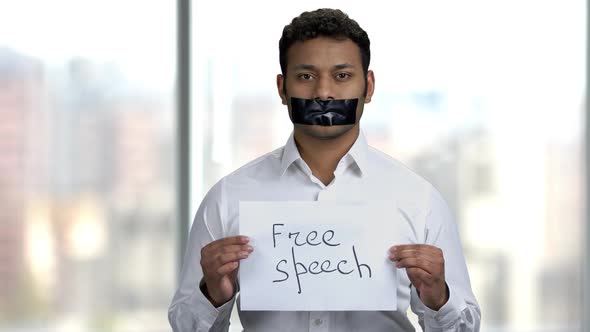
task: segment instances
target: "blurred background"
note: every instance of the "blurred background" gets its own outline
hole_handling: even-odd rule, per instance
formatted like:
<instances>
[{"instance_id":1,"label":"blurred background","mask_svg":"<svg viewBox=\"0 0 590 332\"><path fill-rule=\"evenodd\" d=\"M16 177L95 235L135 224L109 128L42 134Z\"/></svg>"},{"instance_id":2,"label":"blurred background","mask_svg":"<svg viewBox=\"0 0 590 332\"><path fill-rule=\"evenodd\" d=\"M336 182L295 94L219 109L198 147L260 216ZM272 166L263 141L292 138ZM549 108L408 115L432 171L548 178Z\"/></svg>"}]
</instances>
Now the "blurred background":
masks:
<instances>
[{"instance_id":1,"label":"blurred background","mask_svg":"<svg viewBox=\"0 0 590 332\"><path fill-rule=\"evenodd\" d=\"M584 272L587 254L586 187L586 108L587 2L583 0L439 1L299 1L293 2L177 0L75 1L0 0L0 331L169 331L166 311L176 286L180 255L194 213L207 190L223 176L252 159L286 143L292 126L276 92L275 77L279 73L278 42L284 25L301 12L322 7L341 8L369 33L376 84L374 99L367 106L361 123L370 144L398 159L432 182L443 194L456 215L473 286L483 312L482 331L584 331ZM231 331L240 331L239 319L233 316Z\"/></svg>"}]
</instances>

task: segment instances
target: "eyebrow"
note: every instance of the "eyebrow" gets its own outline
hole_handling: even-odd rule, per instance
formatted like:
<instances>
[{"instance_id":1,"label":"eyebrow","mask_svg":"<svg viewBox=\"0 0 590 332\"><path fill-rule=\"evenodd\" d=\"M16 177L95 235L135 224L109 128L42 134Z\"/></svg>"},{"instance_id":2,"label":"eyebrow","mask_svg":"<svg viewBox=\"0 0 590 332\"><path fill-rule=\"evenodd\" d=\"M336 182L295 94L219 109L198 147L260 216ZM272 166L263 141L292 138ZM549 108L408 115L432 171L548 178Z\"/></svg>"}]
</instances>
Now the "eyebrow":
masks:
<instances>
[{"instance_id":1,"label":"eyebrow","mask_svg":"<svg viewBox=\"0 0 590 332\"><path fill-rule=\"evenodd\" d=\"M348 63L343 63L345 64L339 64L334 66L334 69L340 70L341 69L354 68L354 66L353 65Z\"/></svg>"},{"instance_id":2,"label":"eyebrow","mask_svg":"<svg viewBox=\"0 0 590 332\"><path fill-rule=\"evenodd\" d=\"M315 70L316 68L315 66L307 64L301 64L294 66L293 70Z\"/></svg>"},{"instance_id":3,"label":"eyebrow","mask_svg":"<svg viewBox=\"0 0 590 332\"><path fill-rule=\"evenodd\" d=\"M300 64L293 67L294 70L317 70L317 67L313 65L307 64ZM338 64L333 66L333 69L338 70L349 68L354 68L354 65L348 63L344 63L342 64Z\"/></svg>"}]
</instances>

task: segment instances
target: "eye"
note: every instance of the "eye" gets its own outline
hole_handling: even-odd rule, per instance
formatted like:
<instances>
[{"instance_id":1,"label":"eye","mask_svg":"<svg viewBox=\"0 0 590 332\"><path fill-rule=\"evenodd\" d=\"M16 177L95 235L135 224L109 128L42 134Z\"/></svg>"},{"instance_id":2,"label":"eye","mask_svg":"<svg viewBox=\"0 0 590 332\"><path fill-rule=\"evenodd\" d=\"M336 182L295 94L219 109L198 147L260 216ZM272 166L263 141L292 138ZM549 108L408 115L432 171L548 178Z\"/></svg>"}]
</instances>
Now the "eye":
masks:
<instances>
[{"instance_id":1,"label":"eye","mask_svg":"<svg viewBox=\"0 0 590 332\"><path fill-rule=\"evenodd\" d=\"M336 78L339 80L345 80L352 76L348 73L338 73L337 75L336 73Z\"/></svg>"},{"instance_id":2,"label":"eye","mask_svg":"<svg viewBox=\"0 0 590 332\"><path fill-rule=\"evenodd\" d=\"M314 78L313 77L312 75L307 73L303 73L298 75L299 79L303 80L308 81Z\"/></svg>"}]
</instances>

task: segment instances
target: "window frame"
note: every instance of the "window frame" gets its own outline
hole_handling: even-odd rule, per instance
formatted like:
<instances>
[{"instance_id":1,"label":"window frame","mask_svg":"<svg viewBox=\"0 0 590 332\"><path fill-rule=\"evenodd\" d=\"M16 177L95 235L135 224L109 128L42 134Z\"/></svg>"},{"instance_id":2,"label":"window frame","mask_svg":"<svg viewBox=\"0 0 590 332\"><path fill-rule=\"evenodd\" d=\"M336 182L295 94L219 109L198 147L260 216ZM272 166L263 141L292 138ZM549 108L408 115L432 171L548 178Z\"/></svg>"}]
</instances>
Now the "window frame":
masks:
<instances>
[{"instance_id":1,"label":"window frame","mask_svg":"<svg viewBox=\"0 0 590 332\"><path fill-rule=\"evenodd\" d=\"M191 181L190 160L190 140L191 136L190 127L191 119L190 115L191 101L190 95L191 87L190 77L191 73L191 47L190 43L191 39L191 0L177 0L177 47L176 82L175 90L176 95L177 117L177 147L176 151L177 167L177 173L176 177L177 185L177 269L180 273L183 258L187 242L191 217L190 212L190 185Z\"/></svg>"}]
</instances>

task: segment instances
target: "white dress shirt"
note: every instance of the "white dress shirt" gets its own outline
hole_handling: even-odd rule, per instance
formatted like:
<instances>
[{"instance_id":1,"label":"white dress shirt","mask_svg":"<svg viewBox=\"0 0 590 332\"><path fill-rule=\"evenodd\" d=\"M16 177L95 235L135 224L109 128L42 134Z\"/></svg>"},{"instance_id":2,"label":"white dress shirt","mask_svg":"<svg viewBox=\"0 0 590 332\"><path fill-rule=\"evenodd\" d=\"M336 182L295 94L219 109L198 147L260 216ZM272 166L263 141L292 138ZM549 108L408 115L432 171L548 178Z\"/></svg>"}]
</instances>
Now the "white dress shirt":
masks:
<instances>
[{"instance_id":1,"label":"white dress shirt","mask_svg":"<svg viewBox=\"0 0 590 332\"><path fill-rule=\"evenodd\" d=\"M203 200L196 214L184 258L179 287L173 298L169 311L169 321L175 332L214 331L228 331L230 316L236 297L240 319L245 331L335 331L415 331L406 315L408 307L418 316L419 323L424 331L479 331L480 321L480 309L472 291L456 225L447 205L437 190L428 182L389 156L368 146L362 131L353 146L337 165L332 182L326 186L314 176L300 155L292 134L285 146L256 159L223 178L211 189ZM199 285L203 275L200 263L201 248L212 241L238 234L239 210L239 201L314 201L339 200L380 200L387 199L395 202L403 216L413 225L412 243L429 244L442 249L445 261L445 278L450 291L450 297L447 303L437 311L430 310L421 301L405 272L401 270L397 294L398 311L389 312L351 311L323 311L319 312L287 311L240 311L239 295L216 309L201 292Z\"/></svg>"}]
</instances>

